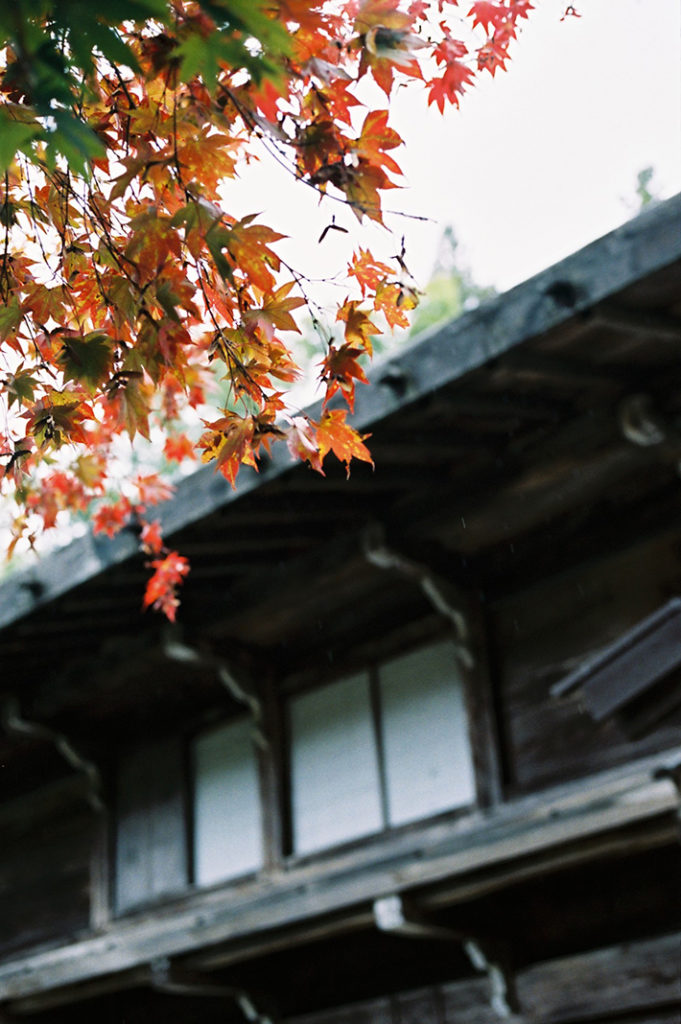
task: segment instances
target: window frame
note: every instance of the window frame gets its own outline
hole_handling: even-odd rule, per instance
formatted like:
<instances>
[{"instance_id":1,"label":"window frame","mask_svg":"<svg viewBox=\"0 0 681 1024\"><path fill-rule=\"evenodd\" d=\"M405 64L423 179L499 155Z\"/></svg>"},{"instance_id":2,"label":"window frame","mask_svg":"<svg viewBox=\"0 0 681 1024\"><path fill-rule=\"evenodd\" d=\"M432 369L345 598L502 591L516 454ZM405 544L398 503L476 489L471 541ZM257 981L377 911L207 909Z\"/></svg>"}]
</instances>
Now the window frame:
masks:
<instances>
[{"instance_id":1,"label":"window frame","mask_svg":"<svg viewBox=\"0 0 681 1024\"><path fill-rule=\"evenodd\" d=\"M175 736L180 740L183 799L182 838L186 852L186 877L184 887L160 898L153 893L130 908L118 909L116 898L118 884L117 849L120 826L118 815L110 832L108 853L111 870L109 888L111 917L118 918L185 895L208 892L265 878L311 862L322 864L351 850L378 850L391 840L417 833L425 827L463 818L477 810L497 804L503 797L499 750L498 711L494 703L485 645L475 644L481 652L472 668L458 664L474 791L470 802L393 825L389 824L389 801L381 720L382 711L380 672L382 665L447 641L456 646L450 631L426 627L395 643L395 637L378 642L374 658L350 659L331 674L308 669L304 676L276 678L273 672L257 680L256 696L262 709L258 727L267 738L267 747L254 743L263 859L260 868L205 884L197 882L195 861L196 795L194 743L207 734L239 718L248 718L244 708L232 702L221 716L205 715ZM358 671L367 673L371 728L378 761L382 825L377 831L303 853L294 850L291 760L292 739L288 702L296 696L329 686Z\"/></svg>"},{"instance_id":2,"label":"window frame","mask_svg":"<svg viewBox=\"0 0 681 1024\"><path fill-rule=\"evenodd\" d=\"M475 755L475 740L481 729L475 727L470 697L471 685L470 673L460 662L458 666L474 793L470 802L424 815L407 822L390 825L388 784L382 723L382 705L380 672L382 667L404 656L424 651L444 643L450 643L454 660L456 645L450 634L440 632L391 651L358 666L349 667L337 672L321 681L313 681L280 694L278 709L284 732L284 753L281 770L284 778L285 794L285 844L282 863L287 867L330 859L340 853L381 843L391 836L405 835L437 822L464 818L477 808L486 805L486 787L481 780L478 761ZM350 838L307 852L297 852L294 845L293 806L292 792L293 784L291 756L293 741L290 716L287 712L287 705L295 697L335 685L359 672L365 672L368 677L368 700L379 778L379 799L382 821L381 828L368 834Z\"/></svg>"}]
</instances>

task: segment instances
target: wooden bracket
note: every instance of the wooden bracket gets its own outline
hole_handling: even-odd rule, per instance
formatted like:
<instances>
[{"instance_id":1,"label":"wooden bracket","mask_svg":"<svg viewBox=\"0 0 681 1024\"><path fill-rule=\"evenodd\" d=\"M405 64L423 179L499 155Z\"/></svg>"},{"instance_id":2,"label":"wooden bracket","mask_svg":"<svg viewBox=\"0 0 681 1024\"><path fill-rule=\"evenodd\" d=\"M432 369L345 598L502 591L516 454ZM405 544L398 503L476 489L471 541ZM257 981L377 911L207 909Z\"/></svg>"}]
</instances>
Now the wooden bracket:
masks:
<instances>
[{"instance_id":1,"label":"wooden bracket","mask_svg":"<svg viewBox=\"0 0 681 1024\"><path fill-rule=\"evenodd\" d=\"M365 530L362 540L363 551L366 559L372 565L382 570L395 570L405 577L417 583L434 609L453 625L456 636L455 644L457 655L465 668L473 668L474 661L469 641L469 630L465 615L448 596L448 585L427 566L406 557L388 547L385 541L383 529L376 523Z\"/></svg>"},{"instance_id":2,"label":"wooden bracket","mask_svg":"<svg viewBox=\"0 0 681 1024\"><path fill-rule=\"evenodd\" d=\"M18 700L13 697L7 697L0 707L0 724L8 735L28 736L51 744L70 766L74 770L82 775L88 782L88 802L97 813L102 813L105 809L101 794L102 790L101 776L98 767L91 761L80 754L64 734L43 724L27 720L21 714Z\"/></svg>"},{"instance_id":3,"label":"wooden bracket","mask_svg":"<svg viewBox=\"0 0 681 1024\"><path fill-rule=\"evenodd\" d=\"M259 746L266 747L267 741L261 727L263 716L262 704L249 685L242 679L237 677L232 667L227 664L224 659L209 650L203 650L189 645L182 640L172 631L168 629L163 636L162 649L166 657L174 661L208 667L214 670L219 680L233 699L247 707L251 714L255 725L254 738Z\"/></svg>"},{"instance_id":4,"label":"wooden bracket","mask_svg":"<svg viewBox=\"0 0 681 1024\"><path fill-rule=\"evenodd\" d=\"M149 966L149 978L152 989L164 994L212 998L222 998L234 1002L242 1013L245 1020L254 1024L275 1024L272 1016L262 1014L253 996L240 988L218 984L198 973L178 970L166 956L152 961Z\"/></svg>"},{"instance_id":5,"label":"wooden bracket","mask_svg":"<svg viewBox=\"0 0 681 1024\"><path fill-rule=\"evenodd\" d=\"M514 978L509 966L500 952L493 952L491 947L456 930L429 923L415 907L406 905L400 895L394 894L374 900L373 909L374 920L379 930L407 937L440 940L454 942L462 946L472 965L476 970L487 975L490 983L490 1006L498 1016L505 1019L511 1017L520 1010Z\"/></svg>"}]
</instances>

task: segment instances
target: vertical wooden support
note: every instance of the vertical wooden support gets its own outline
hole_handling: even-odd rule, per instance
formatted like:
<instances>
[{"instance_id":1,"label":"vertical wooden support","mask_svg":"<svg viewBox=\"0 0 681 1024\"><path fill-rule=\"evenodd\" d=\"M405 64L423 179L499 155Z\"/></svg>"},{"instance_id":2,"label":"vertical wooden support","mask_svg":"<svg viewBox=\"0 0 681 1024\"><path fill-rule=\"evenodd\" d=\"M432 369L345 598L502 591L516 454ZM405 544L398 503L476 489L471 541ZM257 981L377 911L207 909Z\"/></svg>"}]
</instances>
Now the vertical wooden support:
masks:
<instances>
[{"instance_id":1,"label":"vertical wooden support","mask_svg":"<svg viewBox=\"0 0 681 1024\"><path fill-rule=\"evenodd\" d=\"M92 849L90 865L90 925L93 931L98 931L102 929L109 923L111 916L111 879L110 875L111 865L110 851L111 837L111 831L109 815L108 811L103 811L98 817L95 827L95 833Z\"/></svg>"},{"instance_id":2,"label":"vertical wooden support","mask_svg":"<svg viewBox=\"0 0 681 1024\"><path fill-rule=\"evenodd\" d=\"M281 871L286 842L285 809L284 741L282 715L274 678L270 677L262 681L259 687L259 694L262 710L261 730L265 741L258 748L259 777L262 812L264 867L267 872Z\"/></svg>"},{"instance_id":3,"label":"vertical wooden support","mask_svg":"<svg viewBox=\"0 0 681 1024\"><path fill-rule=\"evenodd\" d=\"M461 667L469 724L469 730L479 804L483 807L493 807L503 800L503 785L498 723L495 705L488 632L484 612L484 607L479 599L468 598L464 612L467 622L472 663Z\"/></svg>"}]
</instances>

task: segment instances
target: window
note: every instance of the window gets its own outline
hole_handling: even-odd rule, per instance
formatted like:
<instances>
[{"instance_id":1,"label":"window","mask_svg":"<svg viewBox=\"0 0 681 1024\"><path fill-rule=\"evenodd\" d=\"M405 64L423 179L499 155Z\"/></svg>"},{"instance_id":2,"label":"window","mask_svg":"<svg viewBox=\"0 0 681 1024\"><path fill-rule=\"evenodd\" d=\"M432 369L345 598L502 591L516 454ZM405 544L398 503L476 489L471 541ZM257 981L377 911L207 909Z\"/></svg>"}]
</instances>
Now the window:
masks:
<instances>
[{"instance_id":1,"label":"window","mask_svg":"<svg viewBox=\"0 0 681 1024\"><path fill-rule=\"evenodd\" d=\"M361 673L289 700L292 835L294 852L305 854L472 803L475 798L475 784L462 688L453 646L444 642L387 662L375 671Z\"/></svg>"},{"instance_id":2,"label":"window","mask_svg":"<svg viewBox=\"0 0 681 1024\"><path fill-rule=\"evenodd\" d=\"M263 865L263 850L258 770L252 739L252 725L247 718L229 723L200 736L193 745L194 803L193 838L194 880L198 885L208 885L256 870Z\"/></svg>"},{"instance_id":3,"label":"window","mask_svg":"<svg viewBox=\"0 0 681 1024\"><path fill-rule=\"evenodd\" d=\"M290 697L280 711L287 716L291 846L295 854L306 855L468 805L475 802L475 783L462 685L453 644L443 641L326 685ZM115 905L118 913L134 911L150 901L180 894L191 884L209 886L258 871L286 851L274 849L283 770L273 756L269 763L255 751L252 720L246 716L232 719L193 738L188 745L180 733L123 751L118 766L115 866ZM266 858L263 797L269 792Z\"/></svg>"},{"instance_id":4,"label":"window","mask_svg":"<svg viewBox=\"0 0 681 1024\"><path fill-rule=\"evenodd\" d=\"M319 848L375 832L382 827L379 769L370 705L369 674L363 673L295 698L290 705L291 743L291 791L293 842L296 853L309 853Z\"/></svg>"}]
</instances>

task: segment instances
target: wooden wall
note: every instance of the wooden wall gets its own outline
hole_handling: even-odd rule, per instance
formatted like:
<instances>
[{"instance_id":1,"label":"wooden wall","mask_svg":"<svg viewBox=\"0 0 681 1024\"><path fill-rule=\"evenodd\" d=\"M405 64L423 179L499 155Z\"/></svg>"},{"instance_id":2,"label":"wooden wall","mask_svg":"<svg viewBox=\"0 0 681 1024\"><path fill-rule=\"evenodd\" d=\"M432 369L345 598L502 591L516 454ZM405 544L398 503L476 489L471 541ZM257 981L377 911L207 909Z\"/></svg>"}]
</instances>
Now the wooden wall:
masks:
<instances>
[{"instance_id":1,"label":"wooden wall","mask_svg":"<svg viewBox=\"0 0 681 1024\"><path fill-rule=\"evenodd\" d=\"M515 1012L507 1016L501 1006L493 1007L492 985L487 977L460 981L288 1020L285 1024L493 1024L506 1020L513 1024L576 1024L583 1021L589 1024L678 1024L681 993L679 974L679 946L681 937L677 934L653 939L629 946L617 946L539 964L521 972L514 980Z\"/></svg>"},{"instance_id":2,"label":"wooden wall","mask_svg":"<svg viewBox=\"0 0 681 1024\"><path fill-rule=\"evenodd\" d=\"M91 859L98 829L97 817L85 801L69 799L60 786L53 787L3 809L0 821L2 840L0 847L0 958L16 951L58 939L63 941L87 929L90 923L91 881Z\"/></svg>"},{"instance_id":3,"label":"wooden wall","mask_svg":"<svg viewBox=\"0 0 681 1024\"><path fill-rule=\"evenodd\" d=\"M602 648L681 591L681 539L675 536L643 543L630 551L581 565L508 598L494 608L491 619L500 693L501 729L505 743L508 781L512 789L525 790L598 770L681 743L681 718L670 718L646 736L634 741L615 719L596 724L581 710L577 696L559 700L551 696L551 687L593 653Z\"/></svg>"}]
</instances>

